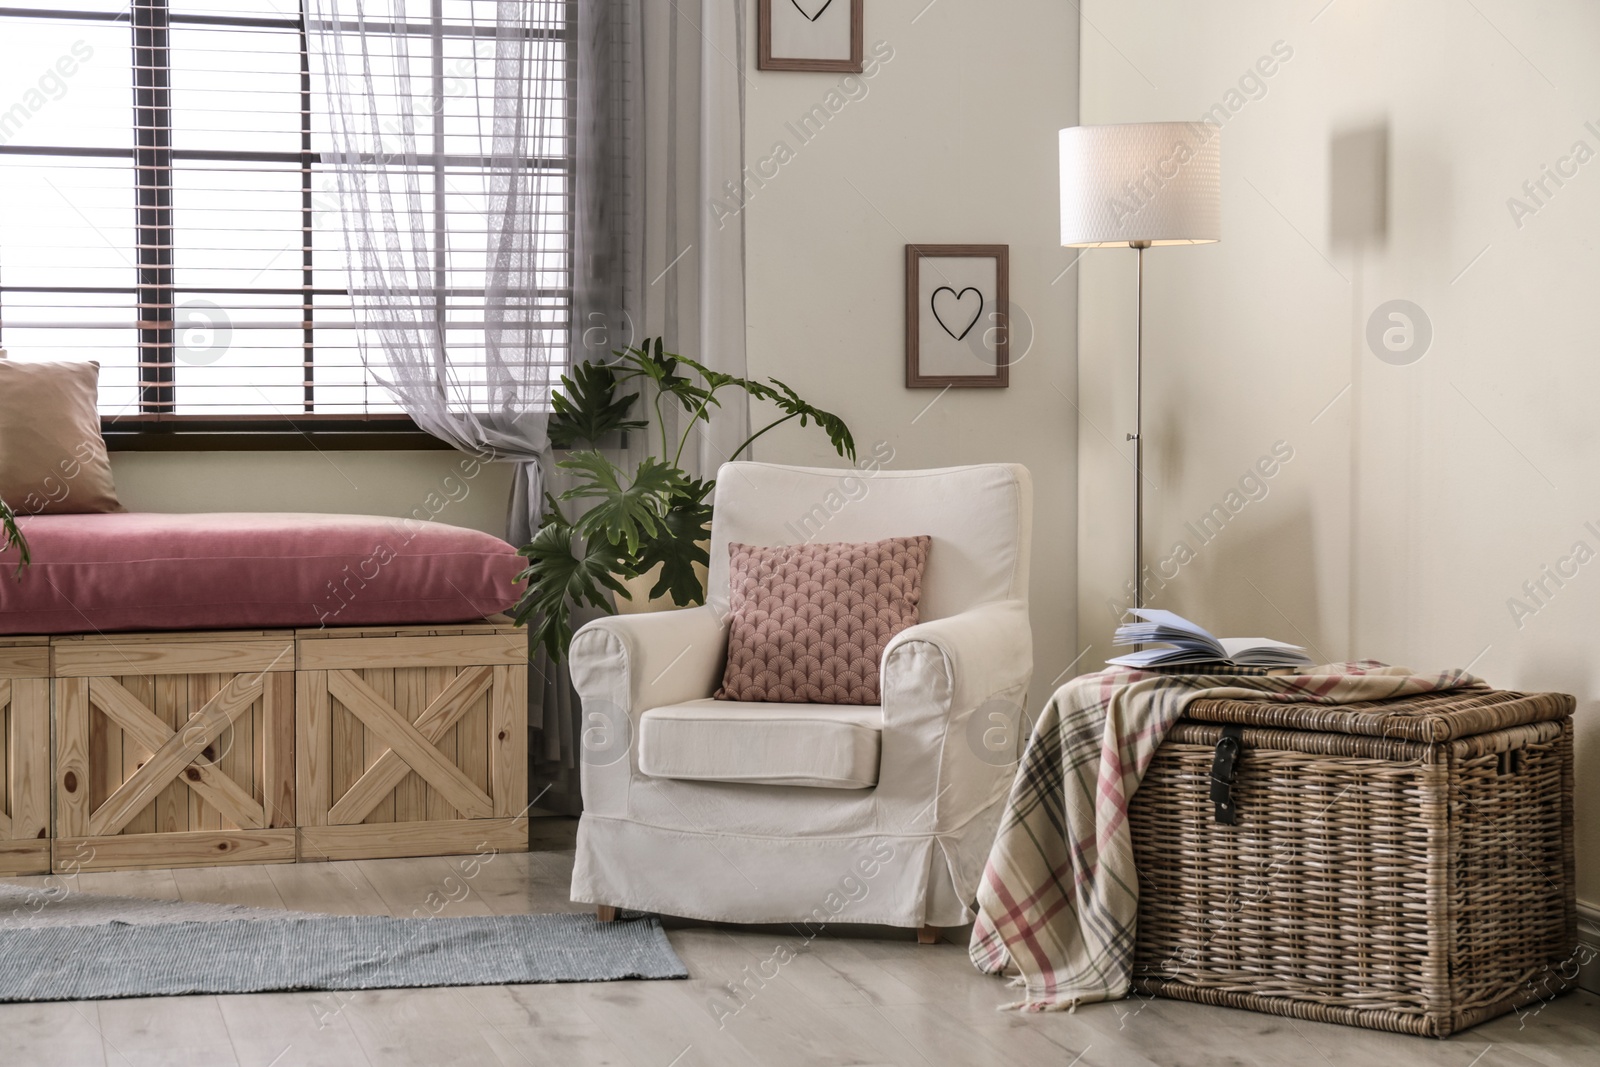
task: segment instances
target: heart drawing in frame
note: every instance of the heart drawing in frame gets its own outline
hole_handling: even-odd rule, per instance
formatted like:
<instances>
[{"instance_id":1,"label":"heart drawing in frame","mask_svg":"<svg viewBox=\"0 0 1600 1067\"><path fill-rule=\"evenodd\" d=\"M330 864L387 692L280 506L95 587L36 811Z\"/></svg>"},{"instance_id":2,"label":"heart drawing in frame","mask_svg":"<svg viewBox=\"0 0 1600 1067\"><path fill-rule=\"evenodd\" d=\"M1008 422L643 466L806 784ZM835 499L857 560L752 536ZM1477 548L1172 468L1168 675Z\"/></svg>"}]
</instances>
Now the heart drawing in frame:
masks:
<instances>
[{"instance_id":1,"label":"heart drawing in frame","mask_svg":"<svg viewBox=\"0 0 1600 1067\"><path fill-rule=\"evenodd\" d=\"M985 302L981 290L970 285L959 292L949 286L940 286L933 291L930 301L930 309L941 327L955 340L962 341L981 318ZM966 316L964 309L969 292L978 301L970 316ZM951 327L951 322L960 323L963 317L967 318L966 324L959 332ZM948 296L944 302L950 319L940 309L942 293Z\"/></svg>"},{"instance_id":2,"label":"heart drawing in frame","mask_svg":"<svg viewBox=\"0 0 1600 1067\"><path fill-rule=\"evenodd\" d=\"M805 17L812 22L817 21L826 10L830 7L833 0L824 0L816 10L814 14L807 11L805 6L802 5L801 0L791 0L795 8Z\"/></svg>"},{"instance_id":3,"label":"heart drawing in frame","mask_svg":"<svg viewBox=\"0 0 1600 1067\"><path fill-rule=\"evenodd\" d=\"M904 309L905 353L905 384L908 389L964 387L1008 388L1010 373L1010 327L1009 246L1002 244L905 244Z\"/></svg>"}]
</instances>

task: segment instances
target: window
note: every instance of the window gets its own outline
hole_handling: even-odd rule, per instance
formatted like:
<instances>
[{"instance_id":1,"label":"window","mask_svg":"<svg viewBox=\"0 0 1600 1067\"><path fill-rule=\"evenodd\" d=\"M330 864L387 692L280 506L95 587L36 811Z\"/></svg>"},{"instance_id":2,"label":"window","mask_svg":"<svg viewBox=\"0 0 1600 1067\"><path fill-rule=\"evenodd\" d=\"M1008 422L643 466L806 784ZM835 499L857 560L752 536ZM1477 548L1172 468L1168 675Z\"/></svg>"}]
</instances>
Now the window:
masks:
<instances>
[{"instance_id":1,"label":"window","mask_svg":"<svg viewBox=\"0 0 1600 1067\"><path fill-rule=\"evenodd\" d=\"M349 301L335 178L321 156L329 146L321 77L308 50L304 0L91 0L75 0L71 10L0 7L0 344L15 358L97 359L101 365L101 409L109 432L263 428L298 436L309 428L413 428L362 365ZM470 267L484 241L486 157L476 153L491 106L494 0L408 0L408 21L387 24L437 102L421 114L434 128L419 139L439 154L411 161L432 168L437 184L430 242L462 260L438 282L453 354L482 341L482 271ZM556 207L540 217L539 253L554 268L541 274L536 312L562 338L570 325L571 139L570 17L536 31L560 62L544 69L567 72L543 91L558 95L559 130L542 140L538 166Z\"/></svg>"}]
</instances>

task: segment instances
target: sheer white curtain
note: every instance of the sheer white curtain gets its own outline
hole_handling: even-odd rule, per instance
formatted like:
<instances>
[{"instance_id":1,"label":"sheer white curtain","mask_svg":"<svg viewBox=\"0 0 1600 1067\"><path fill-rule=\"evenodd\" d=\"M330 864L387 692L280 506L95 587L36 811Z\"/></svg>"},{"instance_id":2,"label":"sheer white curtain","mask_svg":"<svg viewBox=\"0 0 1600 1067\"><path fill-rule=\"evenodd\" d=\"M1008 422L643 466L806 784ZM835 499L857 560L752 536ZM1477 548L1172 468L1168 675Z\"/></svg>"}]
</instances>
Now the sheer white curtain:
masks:
<instances>
[{"instance_id":1,"label":"sheer white curtain","mask_svg":"<svg viewBox=\"0 0 1600 1067\"><path fill-rule=\"evenodd\" d=\"M568 356L568 216L571 194L567 4L558 0L308 0L309 47L321 79L327 143L321 159L336 181L356 330L364 361L419 426L462 450L518 463L507 528L512 543L525 544L539 525L549 392Z\"/></svg>"}]
</instances>

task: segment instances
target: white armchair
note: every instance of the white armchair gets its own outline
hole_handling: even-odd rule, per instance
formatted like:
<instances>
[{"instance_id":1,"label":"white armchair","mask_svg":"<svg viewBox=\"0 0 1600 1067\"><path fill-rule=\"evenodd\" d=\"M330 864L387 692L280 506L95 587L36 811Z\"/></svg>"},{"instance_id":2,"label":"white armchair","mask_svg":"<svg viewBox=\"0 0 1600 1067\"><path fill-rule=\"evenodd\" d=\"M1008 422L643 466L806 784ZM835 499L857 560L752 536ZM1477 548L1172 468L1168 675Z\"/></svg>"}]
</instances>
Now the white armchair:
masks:
<instances>
[{"instance_id":1,"label":"white armchair","mask_svg":"<svg viewBox=\"0 0 1600 1067\"><path fill-rule=\"evenodd\" d=\"M997 721L1018 721L1033 666L1027 598L1032 503L1029 473L1017 464L874 473L731 462L717 474L707 605L698 608L600 619L582 628L571 643L570 666L584 714L583 813L578 832L573 901L730 922L861 922L907 927L955 926L973 920L971 905L1013 772L1011 759L996 757L984 735ZM919 623L895 636L882 656L880 707L714 701L726 658L730 542L771 545L811 541L862 541L931 534Z\"/></svg>"}]
</instances>

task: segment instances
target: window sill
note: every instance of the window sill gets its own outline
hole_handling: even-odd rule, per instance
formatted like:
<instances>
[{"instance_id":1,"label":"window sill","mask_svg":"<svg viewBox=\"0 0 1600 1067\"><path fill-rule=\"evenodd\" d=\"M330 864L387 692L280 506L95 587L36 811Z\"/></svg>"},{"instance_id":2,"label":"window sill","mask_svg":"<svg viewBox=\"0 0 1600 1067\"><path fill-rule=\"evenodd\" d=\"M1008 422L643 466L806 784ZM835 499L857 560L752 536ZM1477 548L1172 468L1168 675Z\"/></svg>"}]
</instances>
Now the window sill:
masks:
<instances>
[{"instance_id":1,"label":"window sill","mask_svg":"<svg viewBox=\"0 0 1600 1067\"><path fill-rule=\"evenodd\" d=\"M162 451L328 451L449 450L452 446L417 427L407 415L356 416L310 415L292 419L275 416L244 416L222 417L156 415L102 420L102 430L109 452Z\"/></svg>"}]
</instances>

